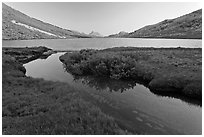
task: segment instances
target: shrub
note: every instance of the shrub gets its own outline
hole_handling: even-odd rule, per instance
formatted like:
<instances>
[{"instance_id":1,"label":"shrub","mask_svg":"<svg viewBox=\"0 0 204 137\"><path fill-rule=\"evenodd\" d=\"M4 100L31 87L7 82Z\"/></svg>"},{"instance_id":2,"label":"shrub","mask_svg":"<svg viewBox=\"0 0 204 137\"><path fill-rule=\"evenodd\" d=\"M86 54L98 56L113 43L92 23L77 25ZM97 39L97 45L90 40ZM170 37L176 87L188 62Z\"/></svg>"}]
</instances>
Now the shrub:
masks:
<instances>
[{"instance_id":1,"label":"shrub","mask_svg":"<svg viewBox=\"0 0 204 137\"><path fill-rule=\"evenodd\" d=\"M66 54L60 57L62 61L66 64L66 69L70 72L77 75L85 75L90 74L108 77L115 79L125 79L131 77L131 70L135 67L135 60L132 58L128 56L122 56L116 53L109 52L107 53L97 52L93 50L80 50L82 51L78 52Z\"/></svg>"}]
</instances>

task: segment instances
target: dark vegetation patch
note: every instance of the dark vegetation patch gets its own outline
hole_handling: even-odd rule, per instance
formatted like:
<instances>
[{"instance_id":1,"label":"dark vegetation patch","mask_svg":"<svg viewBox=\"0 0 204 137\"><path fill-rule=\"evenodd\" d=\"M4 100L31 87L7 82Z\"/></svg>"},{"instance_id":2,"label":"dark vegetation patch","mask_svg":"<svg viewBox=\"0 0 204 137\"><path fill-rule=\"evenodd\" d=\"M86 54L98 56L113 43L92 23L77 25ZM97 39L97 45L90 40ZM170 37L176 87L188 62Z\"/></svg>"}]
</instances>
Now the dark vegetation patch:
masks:
<instances>
[{"instance_id":1,"label":"dark vegetation patch","mask_svg":"<svg viewBox=\"0 0 204 137\"><path fill-rule=\"evenodd\" d=\"M3 47L2 49L3 53L9 55L10 55L20 62L21 63L27 63L38 58L46 58L52 54L55 53L52 49L46 47L40 46L39 47L19 48L7 47L9 48Z\"/></svg>"},{"instance_id":2,"label":"dark vegetation patch","mask_svg":"<svg viewBox=\"0 0 204 137\"><path fill-rule=\"evenodd\" d=\"M35 79L30 77L26 77L25 74L26 71L22 64L17 61L16 58L4 53L2 55L2 134L8 134L12 135L21 134L33 135L36 134L47 135L52 134L56 135L57 134L128 134L120 128L119 128L114 119L100 111L101 110L92 104L86 101L80 96L80 92L75 90L71 87L65 83L46 81L42 79Z\"/></svg>"},{"instance_id":3,"label":"dark vegetation patch","mask_svg":"<svg viewBox=\"0 0 204 137\"><path fill-rule=\"evenodd\" d=\"M201 100L202 98L202 49L178 48L144 48L123 47L119 48L114 48L102 50L91 50L93 49L82 50L78 52L67 53L59 58L65 65L66 70L70 72L75 75L93 75L106 77L114 79L131 80L139 80L146 84L150 89L150 90L163 93L175 93L187 96L187 97L194 98Z\"/></svg>"}]
</instances>

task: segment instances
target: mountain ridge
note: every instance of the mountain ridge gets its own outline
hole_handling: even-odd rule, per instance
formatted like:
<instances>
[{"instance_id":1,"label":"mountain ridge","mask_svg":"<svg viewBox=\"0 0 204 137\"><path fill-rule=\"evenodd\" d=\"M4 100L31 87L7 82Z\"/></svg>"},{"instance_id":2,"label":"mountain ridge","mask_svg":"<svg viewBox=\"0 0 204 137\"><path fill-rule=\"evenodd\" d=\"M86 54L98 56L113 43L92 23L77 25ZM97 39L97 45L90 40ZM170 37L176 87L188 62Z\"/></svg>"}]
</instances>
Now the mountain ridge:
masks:
<instances>
[{"instance_id":1,"label":"mountain ridge","mask_svg":"<svg viewBox=\"0 0 204 137\"><path fill-rule=\"evenodd\" d=\"M2 3L2 39L4 40L8 40L27 39L47 39L66 38L90 38L90 36L86 34L80 33L76 31L72 30L64 29L54 25L42 21L28 16L25 14L6 5L7 4Z\"/></svg>"},{"instance_id":2,"label":"mountain ridge","mask_svg":"<svg viewBox=\"0 0 204 137\"><path fill-rule=\"evenodd\" d=\"M160 22L152 25L148 25L127 34L122 35L116 34L110 35L107 37L111 37L134 38L167 38L180 39L178 38L186 39L184 38L191 39L202 39L202 9L200 9L198 10L173 19L167 19Z\"/></svg>"}]
</instances>

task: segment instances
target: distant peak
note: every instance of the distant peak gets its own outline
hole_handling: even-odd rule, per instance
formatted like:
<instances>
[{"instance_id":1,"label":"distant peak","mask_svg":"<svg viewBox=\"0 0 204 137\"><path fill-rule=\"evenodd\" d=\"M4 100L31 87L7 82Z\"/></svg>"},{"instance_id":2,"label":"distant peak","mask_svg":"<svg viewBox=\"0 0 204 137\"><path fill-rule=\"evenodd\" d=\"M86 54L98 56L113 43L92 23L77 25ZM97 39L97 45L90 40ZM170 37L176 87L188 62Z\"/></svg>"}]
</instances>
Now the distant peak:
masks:
<instances>
[{"instance_id":1,"label":"distant peak","mask_svg":"<svg viewBox=\"0 0 204 137\"><path fill-rule=\"evenodd\" d=\"M129 32L121 31L117 34L127 34Z\"/></svg>"},{"instance_id":2,"label":"distant peak","mask_svg":"<svg viewBox=\"0 0 204 137\"><path fill-rule=\"evenodd\" d=\"M102 37L104 36L99 33L100 32L91 31L89 34L89 35L98 37Z\"/></svg>"}]
</instances>

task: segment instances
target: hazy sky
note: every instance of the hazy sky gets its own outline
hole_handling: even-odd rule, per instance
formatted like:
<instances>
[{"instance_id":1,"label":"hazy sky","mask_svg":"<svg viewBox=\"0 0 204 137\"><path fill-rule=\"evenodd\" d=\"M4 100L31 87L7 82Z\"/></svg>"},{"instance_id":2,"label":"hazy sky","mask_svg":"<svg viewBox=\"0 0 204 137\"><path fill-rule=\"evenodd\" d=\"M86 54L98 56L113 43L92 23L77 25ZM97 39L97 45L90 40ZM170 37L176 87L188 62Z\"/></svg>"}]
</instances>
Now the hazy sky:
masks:
<instances>
[{"instance_id":1,"label":"hazy sky","mask_svg":"<svg viewBox=\"0 0 204 137\"><path fill-rule=\"evenodd\" d=\"M115 3L116 2L108 3L103 2L101 3L98 2L94 3L86 2L88 3L80 3L78 2L74 3L69 2L49 3L43 2L45 3L39 3L23 2L19 3L5 3L13 8L18 10L30 16L63 28L74 30L81 32L90 33L92 30L100 33L103 35L107 35L120 32L120 31L124 31L131 32L140 28L144 26L152 24L157 23L165 19L169 19L177 17L191 12L197 10L201 8L201 3L179 2L170 3L164 2L165 3L152 2L154 3L147 2L145 3L139 2L123 3L125 2Z\"/></svg>"}]
</instances>

